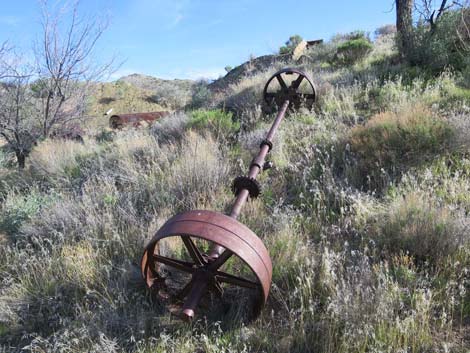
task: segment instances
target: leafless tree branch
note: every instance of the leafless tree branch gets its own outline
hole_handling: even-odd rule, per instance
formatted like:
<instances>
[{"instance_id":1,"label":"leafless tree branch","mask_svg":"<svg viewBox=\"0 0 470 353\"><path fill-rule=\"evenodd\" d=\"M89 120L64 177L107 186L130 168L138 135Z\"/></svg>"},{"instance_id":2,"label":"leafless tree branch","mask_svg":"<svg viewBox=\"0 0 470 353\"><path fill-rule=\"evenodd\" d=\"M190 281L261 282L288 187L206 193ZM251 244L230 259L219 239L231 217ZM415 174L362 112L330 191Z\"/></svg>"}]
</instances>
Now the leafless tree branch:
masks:
<instances>
[{"instance_id":1,"label":"leafless tree branch","mask_svg":"<svg viewBox=\"0 0 470 353\"><path fill-rule=\"evenodd\" d=\"M33 67L24 65L18 57L13 60L4 60L5 43L0 48L0 133L16 153L19 166L23 168L25 159L38 139L45 138L56 132L65 129L70 122L83 118L85 112L86 101L91 85L102 78L113 66L114 60L101 65L96 64L95 51L98 42L108 25L108 20L104 21L86 18L79 15L79 0L68 2L59 7L57 3L51 4L46 0L41 0L41 33L34 47L35 62Z\"/></svg>"}]
</instances>

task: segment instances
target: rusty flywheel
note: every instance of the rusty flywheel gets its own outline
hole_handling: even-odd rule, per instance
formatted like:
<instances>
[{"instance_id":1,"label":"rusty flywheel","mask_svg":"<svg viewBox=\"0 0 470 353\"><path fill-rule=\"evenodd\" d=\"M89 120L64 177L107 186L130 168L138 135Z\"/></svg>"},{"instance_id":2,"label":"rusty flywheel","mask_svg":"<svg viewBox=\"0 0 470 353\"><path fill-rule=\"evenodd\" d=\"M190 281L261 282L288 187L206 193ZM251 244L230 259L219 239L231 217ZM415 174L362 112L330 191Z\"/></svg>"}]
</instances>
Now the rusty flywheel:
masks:
<instances>
[{"instance_id":1,"label":"rusty flywheel","mask_svg":"<svg viewBox=\"0 0 470 353\"><path fill-rule=\"evenodd\" d=\"M260 151L251 163L248 175L236 177L232 186L235 196L235 200L231 211L228 215L206 210L194 210L178 214L167 221L157 232L146 247L141 262L142 275L148 287L158 292L164 297L171 297L182 302L181 313L183 318L190 319L194 317L196 308L204 296L210 292L223 299L230 288L237 288L232 297L236 299L249 293L253 305L239 308L248 310L256 316L266 302L270 291L272 272L272 265L268 251L261 240L247 227L237 220L242 207L249 197L257 197L261 191L256 178L260 171L267 168L265 158L273 146L273 138L287 110L290 106L296 109L303 105L311 109L316 98L315 88L310 78L304 73L296 69L287 68L277 72L269 79L264 89L264 100L270 104L274 103L281 107L265 139L260 142Z\"/></svg>"}]
</instances>

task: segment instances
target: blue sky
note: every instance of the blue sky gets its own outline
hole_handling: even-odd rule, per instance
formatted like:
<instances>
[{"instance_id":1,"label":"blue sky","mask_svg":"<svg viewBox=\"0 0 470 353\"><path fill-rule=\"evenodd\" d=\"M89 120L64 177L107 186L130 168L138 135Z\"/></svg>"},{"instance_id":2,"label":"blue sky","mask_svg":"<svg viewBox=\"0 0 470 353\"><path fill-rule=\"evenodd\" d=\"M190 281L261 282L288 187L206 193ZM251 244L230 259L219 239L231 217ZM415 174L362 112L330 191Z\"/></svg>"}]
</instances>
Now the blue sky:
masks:
<instances>
[{"instance_id":1,"label":"blue sky","mask_svg":"<svg viewBox=\"0 0 470 353\"><path fill-rule=\"evenodd\" d=\"M234 0L81 0L81 11L92 16L110 15L111 23L99 44L98 56L102 59L115 54L126 60L119 70L114 74L114 78L136 72L164 78L215 78L225 72L224 66L235 66L245 61L252 55L256 56L273 53L293 34L299 34L306 39L328 39L336 33L344 33L359 29L372 32L381 25L395 22L395 14L392 0L337 1L326 1ZM0 0L0 42L6 39L21 48L25 54L39 31L39 8L37 0Z\"/></svg>"}]
</instances>

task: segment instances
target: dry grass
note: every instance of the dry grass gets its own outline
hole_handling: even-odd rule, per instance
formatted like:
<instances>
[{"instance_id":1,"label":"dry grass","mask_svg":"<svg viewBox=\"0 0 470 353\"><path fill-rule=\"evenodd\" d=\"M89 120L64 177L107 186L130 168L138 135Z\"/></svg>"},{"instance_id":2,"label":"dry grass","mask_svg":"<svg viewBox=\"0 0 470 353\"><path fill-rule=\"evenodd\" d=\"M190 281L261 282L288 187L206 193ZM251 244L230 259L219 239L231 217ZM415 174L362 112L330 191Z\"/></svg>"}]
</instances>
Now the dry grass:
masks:
<instances>
[{"instance_id":1,"label":"dry grass","mask_svg":"<svg viewBox=\"0 0 470 353\"><path fill-rule=\"evenodd\" d=\"M74 161L77 157L91 154L96 151L97 147L91 140L87 139L86 144L81 143L69 140L48 140L41 143L34 149L31 155L31 167L40 170L44 173L50 175L55 175L64 173L64 169Z\"/></svg>"},{"instance_id":2,"label":"dry grass","mask_svg":"<svg viewBox=\"0 0 470 353\"><path fill-rule=\"evenodd\" d=\"M353 153L357 156L360 184L366 184L367 179L371 188L381 188L386 187L390 180L400 176L404 169L431 160L438 155L449 150L454 133L452 128L447 121L432 113L429 109L422 106L416 105L395 113L389 112L380 113L374 116L363 126L359 126L352 129L348 143Z\"/></svg>"},{"instance_id":3,"label":"dry grass","mask_svg":"<svg viewBox=\"0 0 470 353\"><path fill-rule=\"evenodd\" d=\"M21 173L0 163L0 351L67 352L379 352L465 352L469 346L468 325L470 317L470 249L468 234L468 214L470 207L470 172L466 93L456 86L457 79L448 72L435 81L399 78L389 62L395 53L389 42L380 42L368 58L352 67L338 69L319 62L309 65L324 94L314 112L300 112L285 119L270 156L276 167L260 176L264 195L246 205L240 220L257 233L269 249L274 265L272 291L266 308L257 320L248 324L232 318L245 305L244 298L237 298L227 314L216 322L202 318L190 325L180 322L147 291L140 279L138 265L144 245L165 220L177 212L194 208L226 210L232 198L229 188L232 177L245 172L268 124L260 119L260 90L275 68L254 75L229 88L215 105L230 101L240 114L241 133L229 128L221 139L207 124L190 125L191 116L181 113L162 119L149 130L145 128L121 131L106 141L85 140L84 145L68 141L44 141L34 149L28 170ZM319 58L334 49L334 45L312 54ZM387 177L374 185L371 175L381 179L384 170ZM181 244L171 244L177 252Z\"/></svg>"}]
</instances>

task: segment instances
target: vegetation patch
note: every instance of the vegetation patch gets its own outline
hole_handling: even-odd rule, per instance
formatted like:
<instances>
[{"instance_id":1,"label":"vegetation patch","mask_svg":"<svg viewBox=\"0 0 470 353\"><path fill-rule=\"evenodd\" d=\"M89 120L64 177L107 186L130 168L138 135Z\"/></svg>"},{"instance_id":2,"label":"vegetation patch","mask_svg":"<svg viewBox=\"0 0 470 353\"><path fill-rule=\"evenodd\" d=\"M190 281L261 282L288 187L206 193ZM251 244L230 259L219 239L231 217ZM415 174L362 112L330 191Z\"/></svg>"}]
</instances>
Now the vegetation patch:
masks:
<instances>
[{"instance_id":1,"label":"vegetation patch","mask_svg":"<svg viewBox=\"0 0 470 353\"><path fill-rule=\"evenodd\" d=\"M450 125L444 120L436 116L425 108L417 106L399 113L387 112L377 114L364 125L356 127L352 130L348 141L352 152L356 154L361 184L366 185L373 189L381 185L386 186L388 182L401 174L405 168L428 161L448 149L453 135L453 131Z\"/></svg>"},{"instance_id":2,"label":"vegetation patch","mask_svg":"<svg viewBox=\"0 0 470 353\"><path fill-rule=\"evenodd\" d=\"M341 64L346 65L353 64L363 59L372 51L373 47L372 43L367 38L363 37L358 37L360 38L351 39L342 43L337 47L336 60Z\"/></svg>"},{"instance_id":3,"label":"vegetation patch","mask_svg":"<svg viewBox=\"0 0 470 353\"><path fill-rule=\"evenodd\" d=\"M134 74L114 83L94 83L94 96L88 98L89 110L97 119L86 122L84 143L42 138L33 146L24 170L18 170L4 148L0 160L0 351L141 352L299 352L467 352L470 315L470 240L469 235L470 183L468 86L465 82L468 68L438 70L407 64L396 46L393 26L382 27L372 43L364 33L339 35L303 52L302 63L291 61L291 55L273 55L252 60L228 73L227 79L208 83L178 82L174 90L157 92L158 80ZM288 113L273 141L274 145L268 156L274 167L259 177L263 192L260 198L247 202L240 218L267 245L273 264L273 281L268 302L257 321L242 323L234 314L248 302L245 295L206 306L211 310L221 307L222 316L203 318L205 303L191 325L182 322L145 289L138 266L144 245L171 215L191 209L228 210L233 199L229 184L234 176L244 174L275 116L262 103L263 85L280 66L297 66L312 76L320 97L314 109ZM100 117L104 109L156 110L161 104L171 108L207 107L203 109L174 112L150 126L109 132L107 118ZM48 98L40 80L33 88L34 96ZM339 65L338 50L345 64ZM173 247L184 255L184 247Z\"/></svg>"},{"instance_id":4,"label":"vegetation patch","mask_svg":"<svg viewBox=\"0 0 470 353\"><path fill-rule=\"evenodd\" d=\"M201 129L206 128L213 132L215 136L219 136L219 135L227 137L232 135L237 132L240 128L240 123L234 120L232 112L227 112L220 110L197 110L192 112L190 120L188 122L188 127L192 128Z\"/></svg>"}]
</instances>

